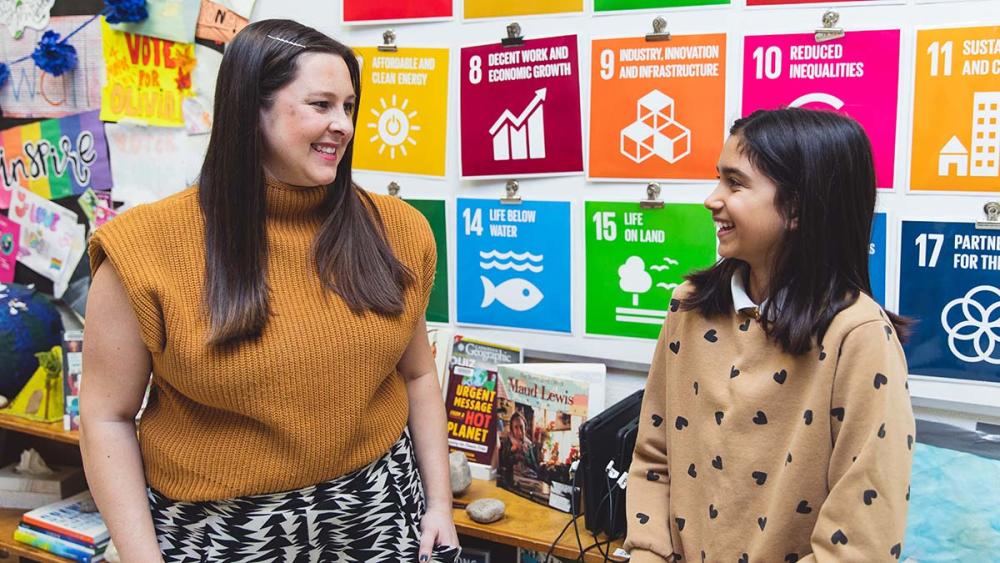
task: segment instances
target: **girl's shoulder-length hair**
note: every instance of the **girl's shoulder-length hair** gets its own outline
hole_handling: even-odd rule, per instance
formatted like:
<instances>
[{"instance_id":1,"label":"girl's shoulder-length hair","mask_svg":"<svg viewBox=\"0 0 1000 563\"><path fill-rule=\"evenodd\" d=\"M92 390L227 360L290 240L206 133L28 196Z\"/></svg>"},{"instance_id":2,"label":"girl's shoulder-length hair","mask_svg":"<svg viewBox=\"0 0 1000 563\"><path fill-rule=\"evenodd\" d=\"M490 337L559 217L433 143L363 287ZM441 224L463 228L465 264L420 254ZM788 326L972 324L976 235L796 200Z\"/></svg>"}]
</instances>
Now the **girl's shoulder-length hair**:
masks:
<instances>
[{"instance_id":1,"label":"girl's shoulder-length hair","mask_svg":"<svg viewBox=\"0 0 1000 563\"><path fill-rule=\"evenodd\" d=\"M765 332L786 352L801 356L819 344L836 315L856 302L861 293L872 295L868 266L870 241L876 197L876 183L870 139L854 119L831 112L788 108L768 111L760 110L736 121L729 132L738 137L739 147L754 168L776 184L775 204L787 227L773 267L766 303L760 317ZM736 259L720 259L713 267L686 276L693 289L680 300L681 310L696 310L708 318L735 313L730 282L748 264ZM908 335L909 320L886 311L901 341Z\"/></svg>"}]
</instances>

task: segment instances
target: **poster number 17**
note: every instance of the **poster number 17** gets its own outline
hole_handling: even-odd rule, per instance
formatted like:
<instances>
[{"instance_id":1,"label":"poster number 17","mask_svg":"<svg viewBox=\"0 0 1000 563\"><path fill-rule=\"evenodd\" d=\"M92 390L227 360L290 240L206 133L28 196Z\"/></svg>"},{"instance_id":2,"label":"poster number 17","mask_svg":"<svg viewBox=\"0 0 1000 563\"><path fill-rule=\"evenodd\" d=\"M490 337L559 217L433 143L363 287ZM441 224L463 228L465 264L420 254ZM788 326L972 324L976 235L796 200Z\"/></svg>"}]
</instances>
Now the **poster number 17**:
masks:
<instances>
[{"instance_id":1,"label":"poster number 17","mask_svg":"<svg viewBox=\"0 0 1000 563\"><path fill-rule=\"evenodd\" d=\"M933 234L923 233L915 238L915 245L919 248L918 263L919 267L936 267L940 253L944 238L943 234L939 233ZM929 263L927 259L927 253L928 239L933 243Z\"/></svg>"}]
</instances>

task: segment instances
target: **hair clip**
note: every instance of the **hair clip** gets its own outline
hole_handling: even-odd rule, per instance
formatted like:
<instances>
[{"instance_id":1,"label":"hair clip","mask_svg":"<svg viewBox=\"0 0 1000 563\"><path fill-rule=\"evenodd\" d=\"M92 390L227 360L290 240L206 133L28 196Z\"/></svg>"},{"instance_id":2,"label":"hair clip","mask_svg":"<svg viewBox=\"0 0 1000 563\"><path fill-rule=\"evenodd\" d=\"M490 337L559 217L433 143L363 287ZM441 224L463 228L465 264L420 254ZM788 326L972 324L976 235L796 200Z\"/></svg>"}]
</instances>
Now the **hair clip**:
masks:
<instances>
[{"instance_id":1,"label":"hair clip","mask_svg":"<svg viewBox=\"0 0 1000 563\"><path fill-rule=\"evenodd\" d=\"M267 35L267 37L280 42L284 43L301 48L306 48L306 46L292 41L271 35Z\"/></svg>"}]
</instances>

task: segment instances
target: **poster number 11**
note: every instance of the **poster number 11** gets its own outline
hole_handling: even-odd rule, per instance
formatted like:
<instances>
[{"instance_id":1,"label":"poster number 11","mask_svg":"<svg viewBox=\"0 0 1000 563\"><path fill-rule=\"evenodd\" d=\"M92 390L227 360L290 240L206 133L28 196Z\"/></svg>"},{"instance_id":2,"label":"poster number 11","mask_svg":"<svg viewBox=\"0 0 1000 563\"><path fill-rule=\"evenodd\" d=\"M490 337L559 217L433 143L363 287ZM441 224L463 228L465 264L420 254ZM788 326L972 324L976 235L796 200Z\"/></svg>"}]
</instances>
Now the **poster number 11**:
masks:
<instances>
[{"instance_id":1,"label":"poster number 11","mask_svg":"<svg viewBox=\"0 0 1000 563\"><path fill-rule=\"evenodd\" d=\"M927 52L931 58L930 76L939 76L939 63L943 63L943 76L952 76L952 63L953 41L948 41L941 44L937 40L928 46Z\"/></svg>"}]
</instances>

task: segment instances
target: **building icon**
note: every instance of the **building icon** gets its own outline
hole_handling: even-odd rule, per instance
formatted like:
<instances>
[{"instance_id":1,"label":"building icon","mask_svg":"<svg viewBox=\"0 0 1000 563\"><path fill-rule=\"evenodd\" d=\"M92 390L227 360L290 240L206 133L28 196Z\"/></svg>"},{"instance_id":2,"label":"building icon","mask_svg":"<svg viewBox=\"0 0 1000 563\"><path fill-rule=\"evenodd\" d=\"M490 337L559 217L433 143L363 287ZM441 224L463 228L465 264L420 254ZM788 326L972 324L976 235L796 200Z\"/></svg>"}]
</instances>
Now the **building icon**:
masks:
<instances>
[{"instance_id":1,"label":"building icon","mask_svg":"<svg viewBox=\"0 0 1000 563\"><path fill-rule=\"evenodd\" d=\"M939 153L938 176L950 176L954 166L955 175L981 177L1000 176L1000 92L976 92L974 96L971 129L971 151L967 150L957 136L952 136Z\"/></svg>"},{"instance_id":2,"label":"building icon","mask_svg":"<svg viewBox=\"0 0 1000 563\"><path fill-rule=\"evenodd\" d=\"M639 99L636 104L636 120L621 131L620 138L620 153L638 164L655 155L672 164L677 162L689 154L691 149L691 131L674 119L674 99L655 89Z\"/></svg>"},{"instance_id":3,"label":"building icon","mask_svg":"<svg viewBox=\"0 0 1000 563\"><path fill-rule=\"evenodd\" d=\"M536 91L533 99L517 117L510 110L506 109L491 127L489 133L493 140L493 152L494 160L499 161L545 158L544 111L543 105L546 95L547 89L543 88Z\"/></svg>"}]
</instances>

